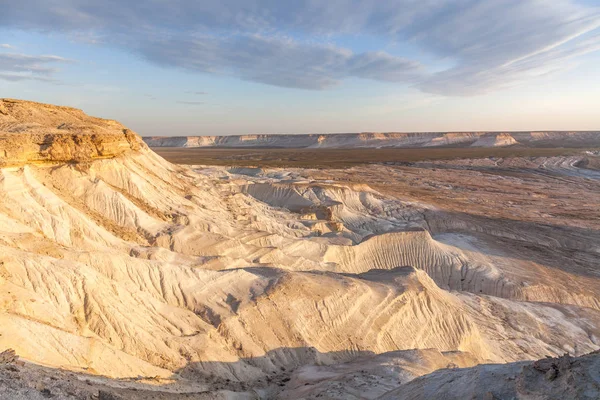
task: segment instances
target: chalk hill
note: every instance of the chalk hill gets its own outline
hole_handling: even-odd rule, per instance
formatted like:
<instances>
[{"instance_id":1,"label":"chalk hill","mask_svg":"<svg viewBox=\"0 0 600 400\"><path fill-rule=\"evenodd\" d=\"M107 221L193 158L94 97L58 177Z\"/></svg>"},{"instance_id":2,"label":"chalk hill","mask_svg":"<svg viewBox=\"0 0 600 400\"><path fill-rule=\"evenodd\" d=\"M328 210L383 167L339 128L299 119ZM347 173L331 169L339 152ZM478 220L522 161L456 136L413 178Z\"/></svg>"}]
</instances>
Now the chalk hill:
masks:
<instances>
[{"instance_id":1,"label":"chalk hill","mask_svg":"<svg viewBox=\"0 0 600 400\"><path fill-rule=\"evenodd\" d=\"M521 245L552 246L585 253L593 266L599 250L594 240L543 230L530 235L513 224L485 227L449 216L430 208L381 195L367 186L264 178L249 171L199 171L167 163L142 143L138 135L115 122L89 117L79 110L14 100L0 101L0 349L12 348L24 359L40 364L115 378L148 377L205 382L205 389L233 385L239 393L251 389L276 397L293 371L313 365L332 366L391 352L418 349L426 352L400 356L413 378L430 372L449 362L465 367L487 362L504 363L572 353L584 354L598 349L600 334L600 280L597 275L563 270L531 260L515 258L510 247L489 247L496 237L511 238Z\"/></svg>"}]
</instances>

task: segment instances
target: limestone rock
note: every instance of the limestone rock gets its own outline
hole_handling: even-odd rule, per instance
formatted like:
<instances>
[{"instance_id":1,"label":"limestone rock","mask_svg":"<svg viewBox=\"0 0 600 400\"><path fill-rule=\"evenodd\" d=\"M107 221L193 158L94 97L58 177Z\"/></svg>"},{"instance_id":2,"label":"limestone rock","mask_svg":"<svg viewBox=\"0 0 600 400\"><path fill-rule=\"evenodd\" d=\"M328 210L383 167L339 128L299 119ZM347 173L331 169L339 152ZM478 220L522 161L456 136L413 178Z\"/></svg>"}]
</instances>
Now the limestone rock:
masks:
<instances>
[{"instance_id":1,"label":"limestone rock","mask_svg":"<svg viewBox=\"0 0 600 400\"><path fill-rule=\"evenodd\" d=\"M0 353L0 364L8 364L13 363L18 360L18 356L16 354L15 350L12 349L8 349Z\"/></svg>"},{"instance_id":2,"label":"limestone rock","mask_svg":"<svg viewBox=\"0 0 600 400\"><path fill-rule=\"evenodd\" d=\"M88 162L95 159L112 158L128 152L138 150L145 145L136 134L115 121L89 117L80 110L68 107L55 106L26 101L7 99L0 99L0 166L13 166L27 163L62 162Z\"/></svg>"}]
</instances>

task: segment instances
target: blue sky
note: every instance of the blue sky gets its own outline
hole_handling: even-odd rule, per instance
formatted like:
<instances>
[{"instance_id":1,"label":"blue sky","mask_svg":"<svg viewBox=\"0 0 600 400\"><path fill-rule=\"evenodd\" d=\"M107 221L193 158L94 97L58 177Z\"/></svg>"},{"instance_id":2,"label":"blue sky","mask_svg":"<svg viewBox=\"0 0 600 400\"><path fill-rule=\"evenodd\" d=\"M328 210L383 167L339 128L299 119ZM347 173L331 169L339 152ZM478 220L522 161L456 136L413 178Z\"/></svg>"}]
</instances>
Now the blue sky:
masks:
<instances>
[{"instance_id":1,"label":"blue sky","mask_svg":"<svg viewBox=\"0 0 600 400\"><path fill-rule=\"evenodd\" d=\"M599 130L600 122L600 1L590 0L360 0L300 0L292 2L273 0L131 0L22 0L4 5L0 20L0 97L11 97L79 107L92 115L117 119L143 135L182 135L386 131L534 130Z\"/></svg>"}]
</instances>

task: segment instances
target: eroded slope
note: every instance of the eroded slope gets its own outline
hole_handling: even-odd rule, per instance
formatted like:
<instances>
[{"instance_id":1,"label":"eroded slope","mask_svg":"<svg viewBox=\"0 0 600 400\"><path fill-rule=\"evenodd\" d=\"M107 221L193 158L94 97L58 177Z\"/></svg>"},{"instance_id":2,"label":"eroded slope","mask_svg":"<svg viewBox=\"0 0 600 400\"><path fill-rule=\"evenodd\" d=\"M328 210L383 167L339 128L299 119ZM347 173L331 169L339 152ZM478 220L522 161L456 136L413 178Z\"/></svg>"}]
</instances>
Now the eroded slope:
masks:
<instances>
[{"instance_id":1,"label":"eroded slope","mask_svg":"<svg viewBox=\"0 0 600 400\"><path fill-rule=\"evenodd\" d=\"M565 353L583 354L599 348L600 325L597 233L587 227L558 229L515 221L485 220L478 213L458 215L433 204L376 190L360 182L342 182L316 176L323 173L277 170L198 168L170 165L139 142L139 138L115 122L93 119L76 110L4 100L3 135L28 150L6 158L0 173L0 348L13 348L25 359L46 365L120 378L140 376L205 382L208 388L229 387L242 392L251 386L263 397L277 396L294 370L315 364L327 366L397 350L425 349L464 361L463 366L486 362L510 362ZM425 356L411 358L411 378L430 372L441 365ZM59 131L63 123L74 123L65 143ZM118 143L107 150L98 144L99 130L108 136L100 143ZM46 147L37 140L45 134L56 144Z\"/></svg>"}]
</instances>

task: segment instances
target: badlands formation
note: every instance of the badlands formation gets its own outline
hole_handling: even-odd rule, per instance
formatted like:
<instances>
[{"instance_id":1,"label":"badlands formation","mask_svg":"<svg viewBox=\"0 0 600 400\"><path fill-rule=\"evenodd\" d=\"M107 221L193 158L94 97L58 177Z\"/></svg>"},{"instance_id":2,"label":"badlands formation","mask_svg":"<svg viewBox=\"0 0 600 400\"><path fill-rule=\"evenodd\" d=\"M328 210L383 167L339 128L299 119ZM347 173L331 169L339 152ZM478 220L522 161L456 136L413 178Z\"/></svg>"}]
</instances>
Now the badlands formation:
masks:
<instances>
[{"instance_id":1,"label":"badlands formation","mask_svg":"<svg viewBox=\"0 0 600 400\"><path fill-rule=\"evenodd\" d=\"M275 148L411 148L450 147L502 147L515 146L536 147L577 146L598 146L600 132L560 132L553 132L512 132L508 133L496 132L402 133L356 133L334 134L245 135L237 136L206 136L144 137L144 141L151 147L174 147L197 148L207 147L236 148L268 147Z\"/></svg>"},{"instance_id":2,"label":"badlands formation","mask_svg":"<svg viewBox=\"0 0 600 400\"><path fill-rule=\"evenodd\" d=\"M584 151L580 156L527 159L487 159L354 167L346 170L272 169L172 165L157 155L133 132L114 121L92 118L75 109L7 99L0 102L0 398L201 399L427 399L598 398L600 394L600 178L597 153ZM472 144L488 145L487 137L472 137ZM512 143L508 137L491 140Z\"/></svg>"}]
</instances>

